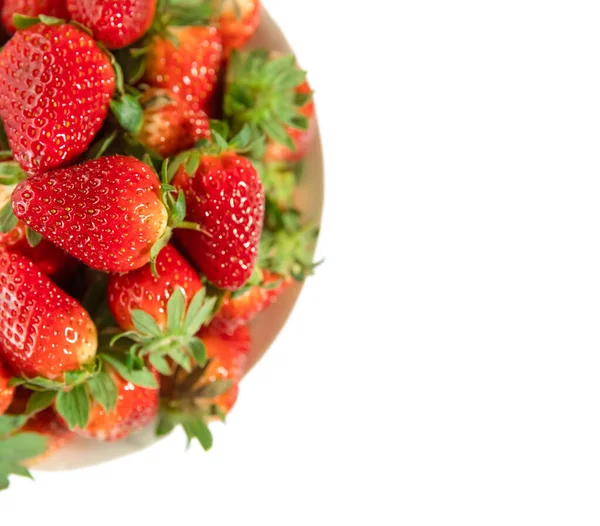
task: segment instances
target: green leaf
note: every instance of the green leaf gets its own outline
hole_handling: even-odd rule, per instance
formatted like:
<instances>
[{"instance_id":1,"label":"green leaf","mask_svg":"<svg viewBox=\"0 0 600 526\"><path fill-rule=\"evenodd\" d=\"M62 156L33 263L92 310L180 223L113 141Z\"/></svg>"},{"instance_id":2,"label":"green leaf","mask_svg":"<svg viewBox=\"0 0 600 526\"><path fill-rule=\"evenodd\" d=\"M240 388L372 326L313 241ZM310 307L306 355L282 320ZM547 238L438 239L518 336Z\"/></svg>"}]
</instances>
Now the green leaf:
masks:
<instances>
[{"instance_id":1,"label":"green leaf","mask_svg":"<svg viewBox=\"0 0 600 526\"><path fill-rule=\"evenodd\" d=\"M29 227L27 227L26 230L26 238L28 242L31 247L36 247L43 240L43 236Z\"/></svg>"},{"instance_id":2,"label":"green leaf","mask_svg":"<svg viewBox=\"0 0 600 526\"><path fill-rule=\"evenodd\" d=\"M185 334L194 335L199 331L201 327L209 322L212 313L217 300L216 296L211 298L206 299L199 309L196 311L194 316L190 316L190 309L188 309L188 313L184 322L183 330Z\"/></svg>"},{"instance_id":3,"label":"green leaf","mask_svg":"<svg viewBox=\"0 0 600 526\"><path fill-rule=\"evenodd\" d=\"M213 130L212 131L212 137L214 142L217 146L220 151L223 152L229 149L229 146L225 138L220 134Z\"/></svg>"},{"instance_id":4,"label":"green leaf","mask_svg":"<svg viewBox=\"0 0 600 526\"><path fill-rule=\"evenodd\" d=\"M12 433L21 427L26 423L27 419L26 415L6 415L0 415L0 436Z\"/></svg>"},{"instance_id":5,"label":"green leaf","mask_svg":"<svg viewBox=\"0 0 600 526\"><path fill-rule=\"evenodd\" d=\"M156 268L156 260L158 256L162 250L169 242L172 234L172 228L167 228L165 232L152 247L150 251L150 261L152 272L154 276L158 277L158 272Z\"/></svg>"},{"instance_id":6,"label":"green leaf","mask_svg":"<svg viewBox=\"0 0 600 526\"><path fill-rule=\"evenodd\" d=\"M64 419L71 430L77 427L84 429L87 425L89 418L90 401L86 389L84 385L78 385L71 390L59 392L56 401L56 410Z\"/></svg>"},{"instance_id":7,"label":"green leaf","mask_svg":"<svg viewBox=\"0 0 600 526\"><path fill-rule=\"evenodd\" d=\"M14 377L9 382L9 386L14 386L25 385L29 388L37 388L45 390L62 390L66 385L62 382L53 381L43 377L28 378L24 378Z\"/></svg>"},{"instance_id":8,"label":"green leaf","mask_svg":"<svg viewBox=\"0 0 600 526\"><path fill-rule=\"evenodd\" d=\"M213 437L207 425L200 417L191 419L183 423L183 427L189 440L197 439L205 451L210 450L213 444Z\"/></svg>"},{"instance_id":9,"label":"green leaf","mask_svg":"<svg viewBox=\"0 0 600 526\"><path fill-rule=\"evenodd\" d=\"M188 157L186 161L185 168L187 175L193 176L197 171L200 164L201 156L199 150L191 150Z\"/></svg>"},{"instance_id":10,"label":"green leaf","mask_svg":"<svg viewBox=\"0 0 600 526\"><path fill-rule=\"evenodd\" d=\"M26 414L30 416L46 409L52 405L57 395L57 391L39 391L33 392L28 400L26 408Z\"/></svg>"},{"instance_id":11,"label":"green leaf","mask_svg":"<svg viewBox=\"0 0 600 526\"><path fill-rule=\"evenodd\" d=\"M185 194L181 189L178 194L177 201L176 201L171 213L171 221L174 227L179 224L184 221L186 214L186 205Z\"/></svg>"},{"instance_id":12,"label":"green leaf","mask_svg":"<svg viewBox=\"0 0 600 526\"><path fill-rule=\"evenodd\" d=\"M163 355L152 353L149 356L149 361L152 366L161 374L165 376L170 376L173 372L168 362Z\"/></svg>"},{"instance_id":13,"label":"green leaf","mask_svg":"<svg viewBox=\"0 0 600 526\"><path fill-rule=\"evenodd\" d=\"M47 449L47 439L39 434L33 433L21 433L0 441L0 461L5 461L18 462L39 456Z\"/></svg>"},{"instance_id":14,"label":"green leaf","mask_svg":"<svg viewBox=\"0 0 600 526\"><path fill-rule=\"evenodd\" d=\"M16 162L10 161L0 162L0 185L5 186L10 186L16 184L21 181L25 179L27 175ZM7 154L12 155L12 152L8 151Z\"/></svg>"},{"instance_id":15,"label":"green leaf","mask_svg":"<svg viewBox=\"0 0 600 526\"><path fill-rule=\"evenodd\" d=\"M190 357L188 353L184 350L180 348L174 348L169 351L168 356L180 366L187 372L191 372L192 366L192 362Z\"/></svg>"},{"instance_id":16,"label":"green leaf","mask_svg":"<svg viewBox=\"0 0 600 526\"><path fill-rule=\"evenodd\" d=\"M11 201L9 200L0 210L0 232L4 233L8 233L16 226L18 221L17 217L13 213Z\"/></svg>"},{"instance_id":17,"label":"green leaf","mask_svg":"<svg viewBox=\"0 0 600 526\"><path fill-rule=\"evenodd\" d=\"M196 396L206 398L215 398L224 394L228 392L231 388L234 383L230 380L216 380L201 388L196 394Z\"/></svg>"},{"instance_id":18,"label":"green leaf","mask_svg":"<svg viewBox=\"0 0 600 526\"><path fill-rule=\"evenodd\" d=\"M159 385L153 373L146 368L138 370L129 370L125 363L114 354L102 353L100 356L102 360L112 366L122 378L140 387L151 389L157 389Z\"/></svg>"},{"instance_id":19,"label":"green leaf","mask_svg":"<svg viewBox=\"0 0 600 526\"><path fill-rule=\"evenodd\" d=\"M156 336L163 336L163 331L159 327L155 319L151 315L144 311L137 309L131 311L132 320L133 324L138 332L145 335Z\"/></svg>"},{"instance_id":20,"label":"green leaf","mask_svg":"<svg viewBox=\"0 0 600 526\"><path fill-rule=\"evenodd\" d=\"M99 403L108 413L113 412L116 406L118 395L118 389L113 379L109 373L105 372L101 372L96 376L90 379L87 384L89 388L92 399Z\"/></svg>"},{"instance_id":21,"label":"green leaf","mask_svg":"<svg viewBox=\"0 0 600 526\"><path fill-rule=\"evenodd\" d=\"M295 147L293 142L290 136L286 130L279 122L273 121L266 121L261 124L263 129L268 136L277 142L285 146L289 149L295 152Z\"/></svg>"},{"instance_id":22,"label":"green leaf","mask_svg":"<svg viewBox=\"0 0 600 526\"><path fill-rule=\"evenodd\" d=\"M85 160L90 160L97 159L103 156L104 154L115 140L118 134L119 133L115 130L108 135L100 138L85 152L84 157Z\"/></svg>"},{"instance_id":23,"label":"green leaf","mask_svg":"<svg viewBox=\"0 0 600 526\"><path fill-rule=\"evenodd\" d=\"M125 94L119 98L121 99L113 99L110 104L113 112L119 122L124 129L136 135L140 132L143 122L143 110L137 98L129 94Z\"/></svg>"},{"instance_id":24,"label":"green leaf","mask_svg":"<svg viewBox=\"0 0 600 526\"><path fill-rule=\"evenodd\" d=\"M46 25L51 26L56 25L60 25L65 23L65 20L56 17L48 16L40 13L39 17L40 21Z\"/></svg>"},{"instance_id":25,"label":"green leaf","mask_svg":"<svg viewBox=\"0 0 600 526\"><path fill-rule=\"evenodd\" d=\"M156 430L156 435L159 437L165 436L172 432L175 427L176 427L177 423L168 413L161 411L158 422Z\"/></svg>"},{"instance_id":26,"label":"green leaf","mask_svg":"<svg viewBox=\"0 0 600 526\"><path fill-rule=\"evenodd\" d=\"M215 133L226 139L229 135L230 130L229 129L229 125L224 121L214 119L210 121L210 126L211 134Z\"/></svg>"},{"instance_id":27,"label":"green leaf","mask_svg":"<svg viewBox=\"0 0 600 526\"><path fill-rule=\"evenodd\" d=\"M249 125L244 125L240 132L230 141L230 147L237 151L246 149L250 143L252 139L252 131Z\"/></svg>"},{"instance_id":28,"label":"green leaf","mask_svg":"<svg viewBox=\"0 0 600 526\"><path fill-rule=\"evenodd\" d=\"M40 22L40 17L34 17L23 15L17 13L13 15L13 23L17 30L27 29L27 28L32 26Z\"/></svg>"},{"instance_id":29,"label":"green leaf","mask_svg":"<svg viewBox=\"0 0 600 526\"><path fill-rule=\"evenodd\" d=\"M29 470L20 464L16 462L12 462L7 460L2 460L0 463L0 474L12 474L32 479L33 478Z\"/></svg>"},{"instance_id":30,"label":"green leaf","mask_svg":"<svg viewBox=\"0 0 600 526\"><path fill-rule=\"evenodd\" d=\"M202 367L206 364L207 360L207 353L206 348L202 340L198 337L194 337L189 341L188 346L189 350L192 354L198 366Z\"/></svg>"},{"instance_id":31,"label":"green leaf","mask_svg":"<svg viewBox=\"0 0 600 526\"><path fill-rule=\"evenodd\" d=\"M167 308L168 330L172 333L178 333L181 329L183 321L183 316L185 308L185 297L181 289L177 287L171 296L167 304Z\"/></svg>"}]
</instances>

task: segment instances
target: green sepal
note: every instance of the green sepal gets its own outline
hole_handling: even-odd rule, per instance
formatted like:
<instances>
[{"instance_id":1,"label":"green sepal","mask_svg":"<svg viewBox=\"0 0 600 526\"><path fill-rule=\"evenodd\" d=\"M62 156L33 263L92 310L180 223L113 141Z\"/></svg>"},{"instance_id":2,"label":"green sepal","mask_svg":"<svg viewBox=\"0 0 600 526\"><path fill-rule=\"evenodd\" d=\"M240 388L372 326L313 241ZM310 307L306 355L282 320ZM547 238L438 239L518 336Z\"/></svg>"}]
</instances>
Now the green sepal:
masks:
<instances>
[{"instance_id":1,"label":"green sepal","mask_svg":"<svg viewBox=\"0 0 600 526\"><path fill-rule=\"evenodd\" d=\"M48 439L36 433L22 433L0 440L0 490L4 490L8 488L9 484L8 475L15 475L23 477L32 478L30 472L21 464L22 462L36 457L45 452L48 446Z\"/></svg>"},{"instance_id":2,"label":"green sepal","mask_svg":"<svg viewBox=\"0 0 600 526\"><path fill-rule=\"evenodd\" d=\"M231 388L234 383L230 380L216 380L199 389L198 391L194 393L194 397L211 398L215 398L222 395L227 393Z\"/></svg>"},{"instance_id":3,"label":"green sepal","mask_svg":"<svg viewBox=\"0 0 600 526\"><path fill-rule=\"evenodd\" d=\"M27 402L26 411L27 416L29 417L46 409L51 406L54 402L57 396L57 391L52 390L50 391L37 391L32 393Z\"/></svg>"},{"instance_id":4,"label":"green sepal","mask_svg":"<svg viewBox=\"0 0 600 526\"><path fill-rule=\"evenodd\" d=\"M94 400L102 406L106 412L113 412L116 406L118 395L118 389L111 375L104 371L88 381L88 386L92 399Z\"/></svg>"},{"instance_id":5,"label":"green sepal","mask_svg":"<svg viewBox=\"0 0 600 526\"><path fill-rule=\"evenodd\" d=\"M101 353L100 359L112 366L122 378L131 383L140 387L151 389L158 389L159 385L151 371L146 368L130 370L127 365L123 360L124 356L113 353Z\"/></svg>"},{"instance_id":6,"label":"green sepal","mask_svg":"<svg viewBox=\"0 0 600 526\"><path fill-rule=\"evenodd\" d=\"M2 161L0 164L0 185L5 186L11 186L16 184L26 179L27 175L16 161ZM12 152L8 151L6 152L1 152L4 154L12 155Z\"/></svg>"},{"instance_id":7,"label":"green sepal","mask_svg":"<svg viewBox=\"0 0 600 526\"><path fill-rule=\"evenodd\" d=\"M90 400L85 385L78 385L69 391L62 391L57 394L55 405L57 412L61 415L68 425L69 429L73 429L77 427L84 429L87 425L89 419L90 405Z\"/></svg>"},{"instance_id":8,"label":"green sepal","mask_svg":"<svg viewBox=\"0 0 600 526\"><path fill-rule=\"evenodd\" d=\"M109 102L113 113L122 127L127 131L135 135L136 135L140 132L143 122L143 110L139 102L139 96L135 96L127 93L118 98Z\"/></svg>"},{"instance_id":9,"label":"green sepal","mask_svg":"<svg viewBox=\"0 0 600 526\"><path fill-rule=\"evenodd\" d=\"M27 415L13 415L5 414L0 416L0 436L7 435L12 433L22 427L26 422L28 418Z\"/></svg>"},{"instance_id":10,"label":"green sepal","mask_svg":"<svg viewBox=\"0 0 600 526\"><path fill-rule=\"evenodd\" d=\"M41 22L48 26L64 24L66 20L44 15L39 15L35 17L28 16L17 13L13 15L13 23L17 30L21 30L26 29L32 26Z\"/></svg>"},{"instance_id":11,"label":"green sepal","mask_svg":"<svg viewBox=\"0 0 600 526\"><path fill-rule=\"evenodd\" d=\"M28 242L31 247L36 247L43 240L43 236L29 227L27 227L26 230L26 238Z\"/></svg>"},{"instance_id":12,"label":"green sepal","mask_svg":"<svg viewBox=\"0 0 600 526\"><path fill-rule=\"evenodd\" d=\"M182 423L183 428L188 438L188 447L192 440L196 438L205 451L209 451L213 444L213 437L207 425L202 418L197 418L195 419L189 419Z\"/></svg>"},{"instance_id":13,"label":"green sepal","mask_svg":"<svg viewBox=\"0 0 600 526\"><path fill-rule=\"evenodd\" d=\"M83 157L84 160L90 160L97 159L103 156L113 143L118 136L118 131L114 130L106 136L101 137L95 141L92 145L85 153Z\"/></svg>"},{"instance_id":14,"label":"green sepal","mask_svg":"<svg viewBox=\"0 0 600 526\"><path fill-rule=\"evenodd\" d=\"M13 211L10 199L0 210L0 232L7 233L11 231L18 224L18 220Z\"/></svg>"}]
</instances>

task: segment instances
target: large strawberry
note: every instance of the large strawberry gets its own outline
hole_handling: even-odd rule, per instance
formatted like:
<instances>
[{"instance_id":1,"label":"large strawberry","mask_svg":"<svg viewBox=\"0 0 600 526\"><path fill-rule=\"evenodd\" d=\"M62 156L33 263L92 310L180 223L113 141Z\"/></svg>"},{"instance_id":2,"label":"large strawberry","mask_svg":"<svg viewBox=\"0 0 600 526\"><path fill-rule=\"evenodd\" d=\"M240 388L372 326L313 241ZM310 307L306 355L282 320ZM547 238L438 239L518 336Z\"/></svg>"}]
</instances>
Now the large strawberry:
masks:
<instances>
[{"instance_id":1,"label":"large strawberry","mask_svg":"<svg viewBox=\"0 0 600 526\"><path fill-rule=\"evenodd\" d=\"M233 52L228 75L224 103L224 112L235 131L247 124L252 130L265 133L269 139L267 154L267 160L297 160L305 155L315 133L314 106L312 102L312 92L306 80L306 72L297 68L294 56L282 56L264 51L253 51L243 54Z\"/></svg>"},{"instance_id":2,"label":"large strawberry","mask_svg":"<svg viewBox=\"0 0 600 526\"><path fill-rule=\"evenodd\" d=\"M0 360L0 415L2 415L10 405L13 399L15 387L10 387L8 384L13 375L6 365Z\"/></svg>"},{"instance_id":3,"label":"large strawberry","mask_svg":"<svg viewBox=\"0 0 600 526\"><path fill-rule=\"evenodd\" d=\"M202 110L215 88L222 56L222 46L220 34L214 27L190 26L168 28L169 35L158 34L154 37L148 51L147 62L144 78L146 82L152 86L171 90L184 101L193 113Z\"/></svg>"},{"instance_id":4,"label":"large strawberry","mask_svg":"<svg viewBox=\"0 0 600 526\"><path fill-rule=\"evenodd\" d=\"M31 17L36 17L40 15L44 15L62 19L68 18L68 12L65 4L65 0L4 0L2 8L2 22L10 34L16 33L17 29L14 24L13 17L16 14L25 15Z\"/></svg>"},{"instance_id":5,"label":"large strawberry","mask_svg":"<svg viewBox=\"0 0 600 526\"><path fill-rule=\"evenodd\" d=\"M203 287L202 281L197 273L176 249L170 243L158 255L156 263L157 275L153 273L149 265L130 273L120 275L114 274L109 279L107 296L109 306L117 322L123 330L133 330L135 327L132 320L132 311L137 309L143 311L152 316L161 330L165 330L167 326L168 316L167 304L176 289L181 291L185 299L184 309L188 307L192 299Z\"/></svg>"},{"instance_id":6,"label":"large strawberry","mask_svg":"<svg viewBox=\"0 0 600 526\"><path fill-rule=\"evenodd\" d=\"M196 142L204 138L210 138L210 127L208 118L203 111L191 112L179 97L169 90L158 88L149 88L142 96L140 100L143 110L143 122L138 138L144 145L165 157L174 155L193 146Z\"/></svg>"},{"instance_id":7,"label":"large strawberry","mask_svg":"<svg viewBox=\"0 0 600 526\"><path fill-rule=\"evenodd\" d=\"M30 378L39 376L54 379L62 377L64 372L79 369L82 364L89 363L95 356L97 345L96 329L88 314L77 301L70 297L61 290L30 261L18 253L0 249L0 352L5 361L11 365L19 374Z\"/></svg>"},{"instance_id":8,"label":"large strawberry","mask_svg":"<svg viewBox=\"0 0 600 526\"><path fill-rule=\"evenodd\" d=\"M48 26L40 23L17 32L0 52L0 113L15 160L29 173L41 173L65 164L84 152L104 122L115 87L115 74L109 59L98 47L92 37L72 25L64 24Z\"/></svg>"},{"instance_id":9,"label":"large strawberry","mask_svg":"<svg viewBox=\"0 0 600 526\"><path fill-rule=\"evenodd\" d=\"M130 45L142 37L151 26L156 7L156 0L67 0L67 7L72 19L86 26L92 30L95 38L111 49L121 48Z\"/></svg>"},{"instance_id":10,"label":"large strawberry","mask_svg":"<svg viewBox=\"0 0 600 526\"><path fill-rule=\"evenodd\" d=\"M188 162L180 166L173 180L173 185L184 192L187 205L187 218L201 225L203 232L178 231L178 237L185 251L191 259L213 284L222 289L236 290L243 286L252 275L258 254L258 249L263 223L265 199L261 182L256 170L249 160L223 146L210 149L202 155L193 173L188 172Z\"/></svg>"},{"instance_id":11,"label":"large strawberry","mask_svg":"<svg viewBox=\"0 0 600 526\"><path fill-rule=\"evenodd\" d=\"M189 226L181 221L185 212L183 197L177 205L170 193L161 191L161 184L155 172L147 165L133 157L114 156L104 157L75 166L33 176L19 184L12 194L12 204L15 215L36 231L94 269L112 272L128 272L141 267L153 259L160 248L168 241L172 228L179 226ZM172 206L173 214L169 216L169 210Z\"/></svg>"},{"instance_id":12,"label":"large strawberry","mask_svg":"<svg viewBox=\"0 0 600 526\"><path fill-rule=\"evenodd\" d=\"M214 0L217 16L215 21L223 38L224 55L228 56L233 49L238 49L247 43L254 34L259 26L260 20L261 5L259 0Z\"/></svg>"}]
</instances>

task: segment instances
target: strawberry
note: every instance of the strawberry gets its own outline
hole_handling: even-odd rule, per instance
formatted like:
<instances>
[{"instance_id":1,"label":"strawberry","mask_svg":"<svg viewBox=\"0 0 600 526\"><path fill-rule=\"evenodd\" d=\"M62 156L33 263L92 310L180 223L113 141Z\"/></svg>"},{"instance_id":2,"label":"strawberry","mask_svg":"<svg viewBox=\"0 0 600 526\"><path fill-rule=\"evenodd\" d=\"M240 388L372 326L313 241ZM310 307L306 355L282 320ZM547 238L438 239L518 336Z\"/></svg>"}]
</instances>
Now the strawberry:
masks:
<instances>
[{"instance_id":1,"label":"strawberry","mask_svg":"<svg viewBox=\"0 0 600 526\"><path fill-rule=\"evenodd\" d=\"M61 19L65 19L69 18L65 0L4 0L2 7L2 21L5 27L10 34L14 34L17 30L13 21L13 15L17 14L24 15L31 17L36 17L40 15L45 15Z\"/></svg>"},{"instance_id":2,"label":"strawberry","mask_svg":"<svg viewBox=\"0 0 600 526\"><path fill-rule=\"evenodd\" d=\"M239 385L247 366L251 340L248 328L244 326L237 328L231 335L223 334L211 325L201 331L200 336L206 347L209 362L204 366L197 367L191 372L178 369L173 377L166 379L163 384L162 394L165 399L161 409L157 433L160 437L172 431L177 424L182 425L190 441L194 438L198 439L202 446L208 450L212 445L212 436L206 424L215 419L224 419L236 402L239 390Z\"/></svg>"},{"instance_id":3,"label":"strawberry","mask_svg":"<svg viewBox=\"0 0 600 526\"><path fill-rule=\"evenodd\" d=\"M141 267L150 261L154 248L160 248L159 242L168 240L172 226L176 226L177 222L169 224L169 214L161 199L161 185L157 176L150 167L133 157L114 156L104 157L75 166L33 176L19 184L12 194L13 213L29 226L55 244L94 269L112 272L127 272Z\"/></svg>"},{"instance_id":4,"label":"strawberry","mask_svg":"<svg viewBox=\"0 0 600 526\"><path fill-rule=\"evenodd\" d=\"M5 364L0 360L0 415L2 415L10 405L12 403L15 390L15 387L9 387L8 383L10 379L14 376Z\"/></svg>"},{"instance_id":5,"label":"strawberry","mask_svg":"<svg viewBox=\"0 0 600 526\"><path fill-rule=\"evenodd\" d=\"M152 421L158 410L159 398L159 390L137 386L131 382L124 379L113 369L109 367L107 371L110 375L117 388L117 399L113 410L108 410L96 401L91 407L88 424L83 428L75 428L75 432L80 435L106 441L120 440L132 432L141 429ZM154 376L158 380L158 374Z\"/></svg>"},{"instance_id":6,"label":"strawberry","mask_svg":"<svg viewBox=\"0 0 600 526\"><path fill-rule=\"evenodd\" d=\"M127 0L123 1L111 0L67 0L67 7L72 19L88 27L93 33L94 37L110 49L117 49L130 45L142 37L151 26L156 8L156 0Z\"/></svg>"},{"instance_id":7,"label":"strawberry","mask_svg":"<svg viewBox=\"0 0 600 526\"><path fill-rule=\"evenodd\" d=\"M131 312L136 309L142 310L152 316L161 330L165 330L167 326L167 304L176 287L183 293L185 300L184 308L188 308L192 299L203 287L202 281L194 269L172 245L167 245L160 253L157 258L156 265L158 272L158 276L154 275L149 265L128 274L110 276L107 295L109 306L117 322L123 330L134 330Z\"/></svg>"},{"instance_id":8,"label":"strawberry","mask_svg":"<svg viewBox=\"0 0 600 526\"><path fill-rule=\"evenodd\" d=\"M168 28L168 36L160 34L154 37L148 51L147 62L144 78L146 82L152 86L170 90L181 98L192 112L197 113L202 110L215 88L222 56L222 45L220 33L213 27L190 26ZM172 40L178 41L178 45L173 44Z\"/></svg>"},{"instance_id":9,"label":"strawberry","mask_svg":"<svg viewBox=\"0 0 600 526\"><path fill-rule=\"evenodd\" d=\"M208 118L204 112L191 113L179 97L169 90L157 88L150 88L145 92L140 100L143 110L143 123L137 140L164 157L169 157L189 148L202 138L210 139L210 128Z\"/></svg>"},{"instance_id":10,"label":"strawberry","mask_svg":"<svg viewBox=\"0 0 600 526\"><path fill-rule=\"evenodd\" d=\"M232 127L236 131L249 124L253 132L263 132L268 138L266 156L267 160L298 160L306 154L316 130L312 92L306 80L306 72L298 69L293 56L281 56L263 51L253 51L243 54L233 52L228 75L224 103L224 112Z\"/></svg>"},{"instance_id":11,"label":"strawberry","mask_svg":"<svg viewBox=\"0 0 600 526\"><path fill-rule=\"evenodd\" d=\"M39 376L51 379L59 378L67 371L79 369L81 365L90 362L95 356L97 345L96 329L88 314L79 303L61 290L29 260L18 253L0 249L0 352L5 361L11 365L19 374L30 378Z\"/></svg>"},{"instance_id":12,"label":"strawberry","mask_svg":"<svg viewBox=\"0 0 600 526\"><path fill-rule=\"evenodd\" d=\"M184 163L178 168L172 185L184 192L187 205L188 218L202 226L204 232L178 231L178 238L187 254L209 280L219 288L236 291L247 282L253 272L258 253L258 245L262 231L265 199L260 179L251 161L225 148L218 147L203 155L192 174Z\"/></svg>"},{"instance_id":13,"label":"strawberry","mask_svg":"<svg viewBox=\"0 0 600 526\"><path fill-rule=\"evenodd\" d=\"M227 293L222 302L220 310L213 320L211 325L225 333L230 334L238 327L247 323L274 303L290 286L294 282L290 276L286 278L264 270L261 283L245 287L238 293Z\"/></svg>"},{"instance_id":14,"label":"strawberry","mask_svg":"<svg viewBox=\"0 0 600 526\"><path fill-rule=\"evenodd\" d=\"M21 430L24 432L29 432L38 434L46 438L46 450L40 455L27 461L27 465L32 465L45 459L49 456L69 443L76 435L64 425L61 420L50 407L38 413L28 420Z\"/></svg>"},{"instance_id":15,"label":"strawberry","mask_svg":"<svg viewBox=\"0 0 600 526\"><path fill-rule=\"evenodd\" d=\"M245 45L255 33L260 23L260 16L261 6L259 0L216 0L214 1L218 16L215 22L223 39L224 55L228 57L233 49L238 49Z\"/></svg>"},{"instance_id":16,"label":"strawberry","mask_svg":"<svg viewBox=\"0 0 600 526\"><path fill-rule=\"evenodd\" d=\"M99 48L89 35L69 24L52 25L37 24L16 33L0 52L0 113L14 157L26 172L35 174L59 167L84 152L104 122L115 87L115 74L109 59Z\"/></svg>"}]
</instances>

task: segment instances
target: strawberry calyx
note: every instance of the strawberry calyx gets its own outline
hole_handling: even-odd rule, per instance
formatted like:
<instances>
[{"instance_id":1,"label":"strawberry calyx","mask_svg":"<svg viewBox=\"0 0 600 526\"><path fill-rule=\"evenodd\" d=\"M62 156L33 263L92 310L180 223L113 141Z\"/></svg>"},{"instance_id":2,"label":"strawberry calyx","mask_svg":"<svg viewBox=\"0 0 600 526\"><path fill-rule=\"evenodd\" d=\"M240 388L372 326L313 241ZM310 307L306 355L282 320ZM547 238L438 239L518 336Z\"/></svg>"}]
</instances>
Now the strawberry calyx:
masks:
<instances>
[{"instance_id":1,"label":"strawberry calyx","mask_svg":"<svg viewBox=\"0 0 600 526\"><path fill-rule=\"evenodd\" d=\"M309 129L309 120L299 111L312 99L312 93L298 94L295 90L306 81L306 72L297 67L295 57L290 55L272 58L268 51L258 50L244 53L234 50L231 57L224 97L224 112L235 131L248 124L254 134L261 133L295 152L295 145L286 128L289 127L304 130Z\"/></svg>"},{"instance_id":2,"label":"strawberry calyx","mask_svg":"<svg viewBox=\"0 0 600 526\"><path fill-rule=\"evenodd\" d=\"M174 291L167 304L167 327L161 328L153 317L145 311L135 309L131 311L132 321L135 329L118 334L113 337L110 344L113 348L121 339L129 340L126 344L128 360L132 362L138 361L147 362L161 374L168 377L174 373L170 361L187 371L191 371L194 365L204 366L207 361L206 349L201 339L196 336L201 327L209 323L215 311L216 298L212 297L208 298L204 287L192 299L186 311L185 306L185 297L179 288Z\"/></svg>"}]
</instances>

